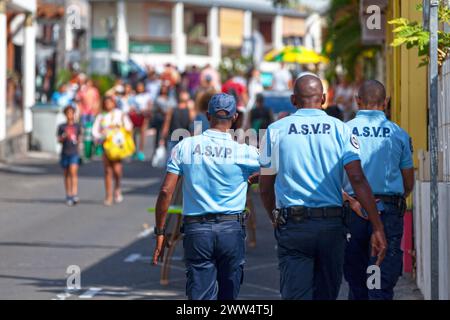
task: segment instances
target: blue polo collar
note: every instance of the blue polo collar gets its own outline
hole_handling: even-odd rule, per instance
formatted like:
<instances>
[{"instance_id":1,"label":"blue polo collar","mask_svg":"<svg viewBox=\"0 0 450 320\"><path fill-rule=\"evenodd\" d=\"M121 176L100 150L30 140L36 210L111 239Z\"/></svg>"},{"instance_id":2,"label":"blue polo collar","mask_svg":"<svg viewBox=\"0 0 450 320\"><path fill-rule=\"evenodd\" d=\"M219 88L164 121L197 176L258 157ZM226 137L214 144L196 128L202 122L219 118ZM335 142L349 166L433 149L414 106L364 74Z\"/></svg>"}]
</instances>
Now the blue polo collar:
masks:
<instances>
[{"instance_id":1,"label":"blue polo collar","mask_svg":"<svg viewBox=\"0 0 450 320\"><path fill-rule=\"evenodd\" d=\"M310 109L300 108L302 109L298 109L295 113L295 115L300 116L321 116L326 115L326 112L320 109Z\"/></svg>"},{"instance_id":2,"label":"blue polo collar","mask_svg":"<svg viewBox=\"0 0 450 320\"><path fill-rule=\"evenodd\" d=\"M230 133L226 132L222 132L217 130L209 129L205 131L204 130L203 135L213 138L223 139L226 140L232 140L232 137Z\"/></svg>"},{"instance_id":3,"label":"blue polo collar","mask_svg":"<svg viewBox=\"0 0 450 320\"><path fill-rule=\"evenodd\" d=\"M359 117L375 117L386 118L386 116L384 112L383 111L375 110L362 110L358 111L356 116Z\"/></svg>"}]
</instances>

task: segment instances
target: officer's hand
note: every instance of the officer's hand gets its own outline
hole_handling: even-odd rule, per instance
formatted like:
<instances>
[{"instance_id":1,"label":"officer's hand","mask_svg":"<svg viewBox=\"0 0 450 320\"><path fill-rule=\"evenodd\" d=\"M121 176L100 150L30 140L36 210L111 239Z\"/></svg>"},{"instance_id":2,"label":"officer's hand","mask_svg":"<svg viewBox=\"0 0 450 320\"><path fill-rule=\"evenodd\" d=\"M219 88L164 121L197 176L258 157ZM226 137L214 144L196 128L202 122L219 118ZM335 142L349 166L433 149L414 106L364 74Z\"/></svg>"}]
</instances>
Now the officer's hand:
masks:
<instances>
[{"instance_id":1,"label":"officer's hand","mask_svg":"<svg viewBox=\"0 0 450 320\"><path fill-rule=\"evenodd\" d=\"M156 236L156 244L153 256L152 262L155 267L158 263L158 261L162 261L164 256L164 250L163 246L164 242L164 236L162 235L158 236Z\"/></svg>"},{"instance_id":2,"label":"officer's hand","mask_svg":"<svg viewBox=\"0 0 450 320\"><path fill-rule=\"evenodd\" d=\"M252 175L248 178L248 184L250 185L257 184L259 181L259 173L256 173Z\"/></svg>"},{"instance_id":3,"label":"officer's hand","mask_svg":"<svg viewBox=\"0 0 450 320\"><path fill-rule=\"evenodd\" d=\"M350 206L352 210L353 211L360 217L366 220L368 220L368 217L364 215L362 211L362 207L360 203L355 199L351 198L354 200L350 200Z\"/></svg>"},{"instance_id":4,"label":"officer's hand","mask_svg":"<svg viewBox=\"0 0 450 320\"><path fill-rule=\"evenodd\" d=\"M387 248L387 242L385 236L384 230L382 229L378 229L380 230L375 230L372 232L371 241L371 256L373 257L377 256L376 266L380 266L385 256Z\"/></svg>"}]
</instances>

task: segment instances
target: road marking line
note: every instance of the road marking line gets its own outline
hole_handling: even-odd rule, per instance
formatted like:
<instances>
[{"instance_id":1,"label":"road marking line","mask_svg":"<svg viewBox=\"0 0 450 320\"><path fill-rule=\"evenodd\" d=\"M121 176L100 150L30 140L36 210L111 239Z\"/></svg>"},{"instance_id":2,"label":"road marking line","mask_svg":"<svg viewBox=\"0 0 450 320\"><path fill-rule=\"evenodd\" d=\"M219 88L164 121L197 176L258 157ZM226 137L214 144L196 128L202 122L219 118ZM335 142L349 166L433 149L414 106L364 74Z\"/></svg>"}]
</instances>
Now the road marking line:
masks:
<instances>
[{"instance_id":1,"label":"road marking line","mask_svg":"<svg viewBox=\"0 0 450 320\"><path fill-rule=\"evenodd\" d=\"M149 228L150 229L146 229L138 234L137 237L139 239L145 238L151 236L153 234L153 230Z\"/></svg>"},{"instance_id":2,"label":"road marking line","mask_svg":"<svg viewBox=\"0 0 450 320\"><path fill-rule=\"evenodd\" d=\"M130 292L125 292L121 291L123 292L106 291L102 291L103 296L104 295L119 296L124 296L130 294Z\"/></svg>"},{"instance_id":3,"label":"road marking line","mask_svg":"<svg viewBox=\"0 0 450 320\"><path fill-rule=\"evenodd\" d=\"M89 290L84 293L83 294L79 296L79 298L84 299L90 299L92 298L100 292L103 289L99 288L91 287L93 288L89 288Z\"/></svg>"},{"instance_id":4,"label":"road marking line","mask_svg":"<svg viewBox=\"0 0 450 320\"><path fill-rule=\"evenodd\" d=\"M54 300L65 300L71 296L71 294L67 292L61 294L57 294L56 299L51 299Z\"/></svg>"},{"instance_id":5,"label":"road marking line","mask_svg":"<svg viewBox=\"0 0 450 320\"><path fill-rule=\"evenodd\" d=\"M279 291L272 288L267 287L254 284L246 282L244 282L243 286L247 286L255 288L261 290L263 290L280 295L280 293Z\"/></svg>"},{"instance_id":6,"label":"road marking line","mask_svg":"<svg viewBox=\"0 0 450 320\"><path fill-rule=\"evenodd\" d=\"M141 254L135 253L131 254L123 261L127 263L131 263L135 262L141 258Z\"/></svg>"},{"instance_id":7,"label":"road marking line","mask_svg":"<svg viewBox=\"0 0 450 320\"><path fill-rule=\"evenodd\" d=\"M124 262L129 263L133 263L139 261L148 262L152 262L152 256L144 256L138 253L132 253L124 259ZM174 256L170 259L173 261L183 261L184 259L184 257L180 256Z\"/></svg>"},{"instance_id":8,"label":"road marking line","mask_svg":"<svg viewBox=\"0 0 450 320\"><path fill-rule=\"evenodd\" d=\"M170 297L174 297L182 295L184 296L185 295L184 291L175 291L169 290L171 291L155 290L148 290L150 291L145 291L141 293L141 295L148 296L157 296Z\"/></svg>"}]
</instances>

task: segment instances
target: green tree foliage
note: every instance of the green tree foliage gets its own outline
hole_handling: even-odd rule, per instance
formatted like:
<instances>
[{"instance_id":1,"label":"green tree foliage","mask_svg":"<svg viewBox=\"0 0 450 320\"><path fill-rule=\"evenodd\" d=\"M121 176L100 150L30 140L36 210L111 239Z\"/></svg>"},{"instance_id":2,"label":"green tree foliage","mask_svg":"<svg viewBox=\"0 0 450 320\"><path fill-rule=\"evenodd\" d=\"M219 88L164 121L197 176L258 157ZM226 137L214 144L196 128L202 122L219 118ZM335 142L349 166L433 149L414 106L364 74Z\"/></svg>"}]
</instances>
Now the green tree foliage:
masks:
<instances>
[{"instance_id":1,"label":"green tree foliage","mask_svg":"<svg viewBox=\"0 0 450 320\"><path fill-rule=\"evenodd\" d=\"M331 61L328 78L333 78L336 65L340 64L349 78L353 78L356 65L361 61L366 62L366 66L371 66L371 70L375 64L375 56L382 46L367 46L362 43L360 18L360 9L358 0L332 0L330 6L327 17L328 27L325 50L325 54L329 56Z\"/></svg>"},{"instance_id":2,"label":"green tree foliage","mask_svg":"<svg viewBox=\"0 0 450 320\"><path fill-rule=\"evenodd\" d=\"M390 46L397 47L405 45L407 49L417 48L419 57L423 57L419 66L426 66L429 62L429 55L430 35L428 31L424 28L423 24L403 18L399 18L389 21L388 23L395 26L393 32L395 36L392 45ZM438 31L438 37L439 41L438 43L439 65L442 65L450 51L450 34L442 31ZM440 23L450 23L450 10L444 1L440 1L438 14ZM417 10L422 11L423 9L422 5L417 6Z\"/></svg>"},{"instance_id":3,"label":"green tree foliage","mask_svg":"<svg viewBox=\"0 0 450 320\"><path fill-rule=\"evenodd\" d=\"M248 72L250 67L252 63L252 59L250 57L248 58L242 56L240 50L236 49L228 49L219 65L219 72L221 75L221 80L224 82L233 76L238 75L244 75Z\"/></svg>"}]
</instances>

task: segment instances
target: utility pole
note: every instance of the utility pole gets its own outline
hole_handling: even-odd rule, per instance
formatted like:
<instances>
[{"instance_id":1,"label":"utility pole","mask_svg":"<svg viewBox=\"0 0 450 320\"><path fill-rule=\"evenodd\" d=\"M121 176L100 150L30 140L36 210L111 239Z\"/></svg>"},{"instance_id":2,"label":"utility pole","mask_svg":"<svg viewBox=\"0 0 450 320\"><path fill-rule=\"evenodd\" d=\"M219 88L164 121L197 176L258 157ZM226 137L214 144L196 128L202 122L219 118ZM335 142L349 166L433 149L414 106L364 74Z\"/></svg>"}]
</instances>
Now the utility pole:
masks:
<instances>
[{"instance_id":1,"label":"utility pole","mask_svg":"<svg viewBox=\"0 0 450 320\"><path fill-rule=\"evenodd\" d=\"M431 235L431 300L439 300L439 228L438 203L439 199L438 194L438 166L439 162L438 137L439 133L438 128L438 96L439 92L438 75L438 18L439 0L429 0L429 6L430 55L429 78L430 89L429 96L429 138L430 160L430 173L431 177L430 186L430 193Z\"/></svg>"}]
</instances>

